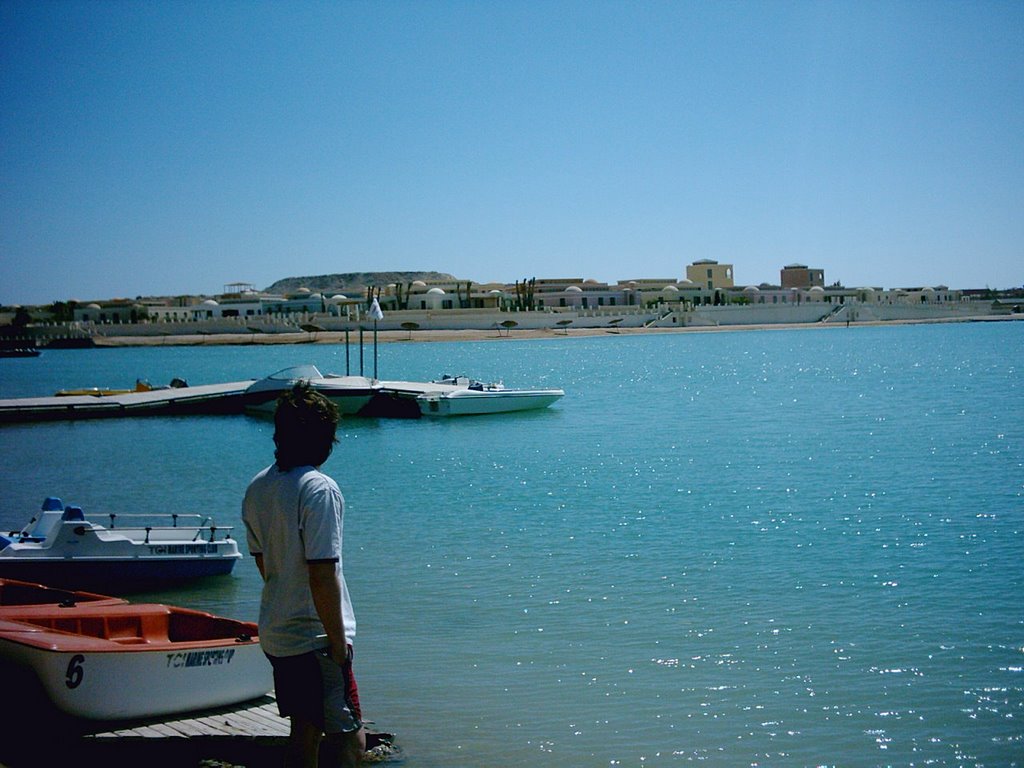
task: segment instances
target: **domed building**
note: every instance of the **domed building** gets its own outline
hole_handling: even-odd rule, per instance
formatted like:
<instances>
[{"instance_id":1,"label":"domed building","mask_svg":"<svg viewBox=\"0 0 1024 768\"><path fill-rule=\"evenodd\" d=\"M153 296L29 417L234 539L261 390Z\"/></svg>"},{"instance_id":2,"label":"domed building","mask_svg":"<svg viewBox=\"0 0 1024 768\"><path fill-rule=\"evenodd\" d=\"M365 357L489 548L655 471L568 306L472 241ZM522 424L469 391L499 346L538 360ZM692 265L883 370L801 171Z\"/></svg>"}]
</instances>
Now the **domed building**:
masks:
<instances>
[{"instance_id":1,"label":"domed building","mask_svg":"<svg viewBox=\"0 0 1024 768\"><path fill-rule=\"evenodd\" d=\"M193 311L193 320L211 319L220 315L219 309L220 305L215 299L206 299L199 304L197 308Z\"/></svg>"},{"instance_id":2,"label":"domed building","mask_svg":"<svg viewBox=\"0 0 1024 768\"><path fill-rule=\"evenodd\" d=\"M414 303L418 302L420 309L435 311L433 310L451 309L453 306L453 302L442 288L438 287L432 287L422 293L412 302L410 302L410 307Z\"/></svg>"}]
</instances>

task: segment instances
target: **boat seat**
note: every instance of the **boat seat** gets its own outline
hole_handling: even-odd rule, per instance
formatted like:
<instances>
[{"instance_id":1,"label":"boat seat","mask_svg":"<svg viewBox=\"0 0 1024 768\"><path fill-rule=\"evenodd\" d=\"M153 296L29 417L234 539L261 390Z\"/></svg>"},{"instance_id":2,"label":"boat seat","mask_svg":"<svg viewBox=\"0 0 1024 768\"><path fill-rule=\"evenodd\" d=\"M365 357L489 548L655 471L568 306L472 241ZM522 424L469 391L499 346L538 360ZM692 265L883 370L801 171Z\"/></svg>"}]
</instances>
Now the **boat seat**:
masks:
<instances>
[{"instance_id":1,"label":"boat seat","mask_svg":"<svg viewBox=\"0 0 1024 768\"><path fill-rule=\"evenodd\" d=\"M78 522L84 522L85 519L83 511L80 507L74 506L68 506L64 511L62 518L63 521Z\"/></svg>"},{"instance_id":2,"label":"boat seat","mask_svg":"<svg viewBox=\"0 0 1024 768\"><path fill-rule=\"evenodd\" d=\"M25 617L20 620L42 628L125 645L167 643L170 611L166 606L153 604L127 605L112 606L84 606L72 613L46 611L43 615Z\"/></svg>"},{"instance_id":3,"label":"boat seat","mask_svg":"<svg viewBox=\"0 0 1024 768\"><path fill-rule=\"evenodd\" d=\"M160 616L138 615L139 616L112 617L107 620L105 628L105 638L121 644L142 644L168 642L166 616Z\"/></svg>"},{"instance_id":4,"label":"boat seat","mask_svg":"<svg viewBox=\"0 0 1024 768\"><path fill-rule=\"evenodd\" d=\"M47 497L44 501L41 508L42 511L62 511L64 507L62 500L57 497Z\"/></svg>"}]
</instances>

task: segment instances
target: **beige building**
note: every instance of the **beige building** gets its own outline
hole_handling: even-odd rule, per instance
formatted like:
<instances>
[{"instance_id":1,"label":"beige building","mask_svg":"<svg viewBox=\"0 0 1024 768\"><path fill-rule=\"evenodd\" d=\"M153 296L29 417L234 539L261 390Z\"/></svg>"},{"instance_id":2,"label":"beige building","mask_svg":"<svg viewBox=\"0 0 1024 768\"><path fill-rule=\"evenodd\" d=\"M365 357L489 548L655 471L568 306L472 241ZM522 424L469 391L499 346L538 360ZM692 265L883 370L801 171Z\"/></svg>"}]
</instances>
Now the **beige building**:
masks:
<instances>
[{"instance_id":1,"label":"beige building","mask_svg":"<svg viewBox=\"0 0 1024 768\"><path fill-rule=\"evenodd\" d=\"M781 286L784 288L810 288L815 286L824 287L824 270L820 269L812 269L802 264L791 264L782 268L781 273Z\"/></svg>"},{"instance_id":2,"label":"beige building","mask_svg":"<svg viewBox=\"0 0 1024 768\"><path fill-rule=\"evenodd\" d=\"M694 284L710 290L734 287L734 273L732 264L720 264L715 260L706 259L696 261L686 267L686 278Z\"/></svg>"}]
</instances>

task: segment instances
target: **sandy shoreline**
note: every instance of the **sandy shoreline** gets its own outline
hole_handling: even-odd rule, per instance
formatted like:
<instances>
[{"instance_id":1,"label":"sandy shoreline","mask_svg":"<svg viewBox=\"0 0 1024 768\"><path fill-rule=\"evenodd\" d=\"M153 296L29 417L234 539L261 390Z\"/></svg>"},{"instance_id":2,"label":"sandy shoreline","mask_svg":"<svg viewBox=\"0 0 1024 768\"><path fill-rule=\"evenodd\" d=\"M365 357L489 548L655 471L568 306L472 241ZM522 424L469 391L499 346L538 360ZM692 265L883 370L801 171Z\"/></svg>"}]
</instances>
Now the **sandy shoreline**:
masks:
<instances>
[{"instance_id":1,"label":"sandy shoreline","mask_svg":"<svg viewBox=\"0 0 1024 768\"><path fill-rule=\"evenodd\" d=\"M1024 315L1004 315L961 318L918 320L900 320L845 323L803 323L654 328L634 328L519 329L499 332L493 329L447 330L397 330L377 331L377 343L409 343L552 339L563 339L636 335L816 329L845 329L858 327L980 322L994 322L1024 320ZM244 334L191 334L156 336L96 336L94 340L97 347L259 345L278 344L337 344L345 342L345 332L321 331L316 333ZM364 345L373 343L373 333L368 331L363 334ZM349 332L349 342L359 344L359 332Z\"/></svg>"}]
</instances>

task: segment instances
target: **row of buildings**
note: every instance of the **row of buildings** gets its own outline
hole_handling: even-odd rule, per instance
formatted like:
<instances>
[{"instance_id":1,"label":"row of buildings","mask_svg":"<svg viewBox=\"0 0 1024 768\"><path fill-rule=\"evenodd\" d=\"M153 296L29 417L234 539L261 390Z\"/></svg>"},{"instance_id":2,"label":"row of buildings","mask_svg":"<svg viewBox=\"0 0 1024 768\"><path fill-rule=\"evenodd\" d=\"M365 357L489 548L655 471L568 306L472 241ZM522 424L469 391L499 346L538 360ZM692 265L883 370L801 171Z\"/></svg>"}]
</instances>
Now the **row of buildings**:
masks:
<instances>
[{"instance_id":1,"label":"row of buildings","mask_svg":"<svg viewBox=\"0 0 1024 768\"><path fill-rule=\"evenodd\" d=\"M847 288L837 283L826 287L824 270L793 263L781 268L779 285L736 286L733 265L700 259L687 266L685 279L630 279L611 284L583 278L533 279L513 284L483 284L454 280L421 280L370 287L355 294L329 293L306 287L288 295L269 295L244 282L226 285L222 294L212 297L184 297L90 302L73 306L73 321L86 324L189 323L227 319L310 317L355 321L364 320L372 292L385 313L440 313L456 310L485 310L489 313L512 312L583 313L629 311L631 315L660 313L672 309L692 313L702 308L825 305L822 310L848 305L957 305L965 301L964 292L943 286L889 289L867 287Z\"/></svg>"}]
</instances>

